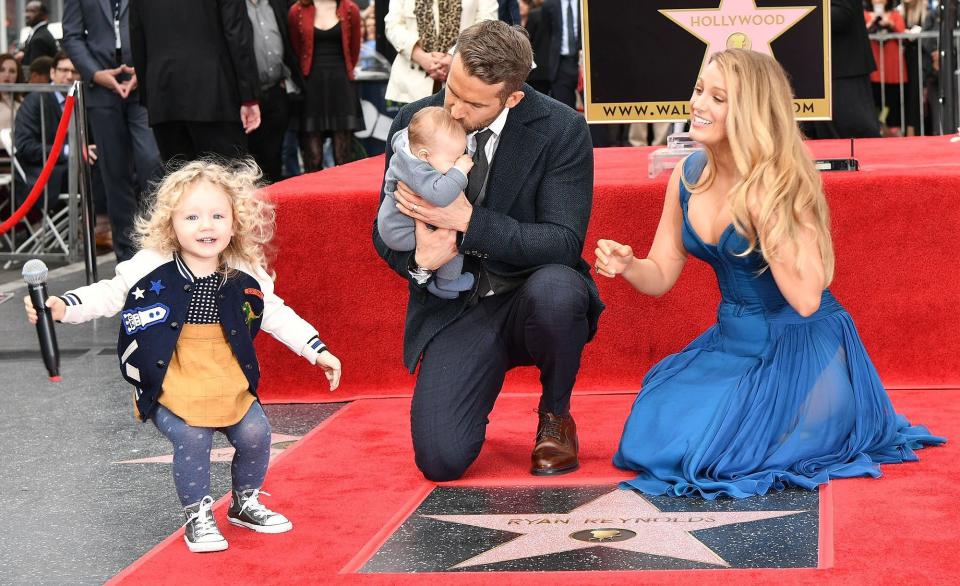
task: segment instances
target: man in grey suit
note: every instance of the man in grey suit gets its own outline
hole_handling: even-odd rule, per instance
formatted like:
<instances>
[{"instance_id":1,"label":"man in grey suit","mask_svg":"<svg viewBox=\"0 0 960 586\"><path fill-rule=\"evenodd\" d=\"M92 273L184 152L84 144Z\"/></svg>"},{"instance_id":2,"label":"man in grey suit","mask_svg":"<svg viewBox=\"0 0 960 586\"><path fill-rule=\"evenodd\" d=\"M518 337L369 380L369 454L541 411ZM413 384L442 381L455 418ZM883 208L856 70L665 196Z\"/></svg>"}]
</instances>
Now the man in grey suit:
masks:
<instances>
[{"instance_id":1,"label":"man in grey suit","mask_svg":"<svg viewBox=\"0 0 960 586\"><path fill-rule=\"evenodd\" d=\"M152 131L148 123L146 108L139 103L136 73L130 65L132 61L128 21L128 0L65 0L63 26L64 31L63 46L87 85L86 108L99 150L99 164L106 189L106 202L112 228L114 250L119 262L131 258L135 252L131 236L133 222L138 212L141 195L147 192L149 182L161 169L160 154Z\"/></svg>"},{"instance_id":2,"label":"man in grey suit","mask_svg":"<svg viewBox=\"0 0 960 586\"><path fill-rule=\"evenodd\" d=\"M394 194L403 212L415 220L417 245L414 252L392 251L383 243L374 221L373 239L377 251L390 267L409 282L409 298L404 339L404 361L412 373L420 366L411 407L412 435L417 466L429 480L441 481L459 478L479 454L484 440L487 419L509 368L535 364L541 372L542 395L530 471L535 475L564 474L579 467L576 426L568 408L584 345L593 337L603 307L587 264L581 256L592 205L593 154L587 125L581 115L523 83L531 69L532 49L524 30L498 21L483 21L461 32L444 92L404 106L394 121L391 134L406 126L414 113L425 106L444 106L468 133L468 149L475 162L464 194L446 207L434 207L401 183ZM454 300L439 299L425 290L433 271L459 254L464 254L464 268L475 273L477 285ZM393 155L387 139L386 165Z\"/></svg>"}]
</instances>

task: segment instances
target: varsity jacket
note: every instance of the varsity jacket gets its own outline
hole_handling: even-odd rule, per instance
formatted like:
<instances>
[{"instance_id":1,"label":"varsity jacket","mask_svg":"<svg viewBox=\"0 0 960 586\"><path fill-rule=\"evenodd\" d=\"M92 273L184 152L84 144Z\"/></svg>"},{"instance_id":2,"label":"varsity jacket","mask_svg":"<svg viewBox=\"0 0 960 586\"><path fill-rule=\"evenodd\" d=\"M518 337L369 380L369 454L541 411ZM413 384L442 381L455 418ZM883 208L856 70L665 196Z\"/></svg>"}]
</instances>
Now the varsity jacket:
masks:
<instances>
[{"instance_id":1,"label":"varsity jacket","mask_svg":"<svg viewBox=\"0 0 960 586\"><path fill-rule=\"evenodd\" d=\"M162 389L162 384L188 310L195 277L178 254L161 254L152 250L141 250L132 259L117 264L115 277L69 291L61 296L67 306L62 323L78 323L122 313L117 349L122 376L136 388L135 399L141 419L145 421L152 415ZM227 277L221 278L216 297L220 321L229 343L248 381L250 392L256 396L260 373L253 342L261 328L313 364L325 348L318 338L317 330L301 318L274 293L272 280L261 267L240 266Z\"/></svg>"}]
</instances>

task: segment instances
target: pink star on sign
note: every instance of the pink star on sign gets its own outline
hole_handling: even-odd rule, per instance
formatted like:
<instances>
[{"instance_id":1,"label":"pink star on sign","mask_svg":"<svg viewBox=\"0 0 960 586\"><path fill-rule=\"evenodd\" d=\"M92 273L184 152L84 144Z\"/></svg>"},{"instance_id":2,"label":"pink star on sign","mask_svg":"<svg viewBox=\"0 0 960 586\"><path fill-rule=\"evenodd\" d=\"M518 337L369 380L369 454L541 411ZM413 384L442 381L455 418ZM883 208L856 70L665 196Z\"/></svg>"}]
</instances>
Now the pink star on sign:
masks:
<instances>
[{"instance_id":1,"label":"pink star on sign","mask_svg":"<svg viewBox=\"0 0 960 586\"><path fill-rule=\"evenodd\" d=\"M758 8L753 0L722 0L718 8L710 9L694 9L660 10L662 14L704 42L708 45L704 56L703 63L713 54L728 48L745 48L773 56L770 43L780 36L813 10L816 6Z\"/></svg>"}]
</instances>

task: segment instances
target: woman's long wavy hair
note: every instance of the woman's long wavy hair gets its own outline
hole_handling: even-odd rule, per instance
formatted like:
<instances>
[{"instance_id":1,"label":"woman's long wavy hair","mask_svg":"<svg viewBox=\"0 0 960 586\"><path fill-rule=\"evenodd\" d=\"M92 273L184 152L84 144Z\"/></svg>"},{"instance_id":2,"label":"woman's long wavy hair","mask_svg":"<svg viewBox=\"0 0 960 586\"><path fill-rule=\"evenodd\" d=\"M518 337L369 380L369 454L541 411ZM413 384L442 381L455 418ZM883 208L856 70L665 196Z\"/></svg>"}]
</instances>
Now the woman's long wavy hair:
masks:
<instances>
[{"instance_id":1,"label":"woman's long wavy hair","mask_svg":"<svg viewBox=\"0 0 960 586\"><path fill-rule=\"evenodd\" d=\"M152 249L162 253L171 253L179 250L180 246L173 227L173 215L183 196L201 182L206 182L222 190L231 202L233 217L233 235L229 244L221 255L221 262L227 275L240 264L247 264L252 268L267 267L267 255L266 248L273 236L275 220L275 212L272 204L264 200L261 183L262 173L258 166L251 160L226 163L222 161L208 158L190 162L166 175L156 188L150 209L135 221L135 238L139 247Z\"/></svg>"},{"instance_id":2,"label":"woman's long wavy hair","mask_svg":"<svg viewBox=\"0 0 960 586\"><path fill-rule=\"evenodd\" d=\"M793 92L786 74L778 62L769 56L745 49L729 49L712 55L710 62L718 66L725 80L728 100L725 128L733 160L740 178L727 194L735 229L749 241L749 247L741 254L745 256L759 249L767 263L778 258L784 246L792 246L797 253L796 267L799 272L804 262L801 244L804 227L816 233L827 286L832 281L835 261L830 230L829 210L823 191L821 179L803 142L803 137L794 118ZM708 190L716 176L716 152L707 147L708 160L703 179L688 188L694 193ZM759 226L754 226L749 209L748 195L752 189L759 195ZM758 227L764 236L762 242L758 242ZM812 217L812 222L804 221L804 217Z\"/></svg>"}]
</instances>

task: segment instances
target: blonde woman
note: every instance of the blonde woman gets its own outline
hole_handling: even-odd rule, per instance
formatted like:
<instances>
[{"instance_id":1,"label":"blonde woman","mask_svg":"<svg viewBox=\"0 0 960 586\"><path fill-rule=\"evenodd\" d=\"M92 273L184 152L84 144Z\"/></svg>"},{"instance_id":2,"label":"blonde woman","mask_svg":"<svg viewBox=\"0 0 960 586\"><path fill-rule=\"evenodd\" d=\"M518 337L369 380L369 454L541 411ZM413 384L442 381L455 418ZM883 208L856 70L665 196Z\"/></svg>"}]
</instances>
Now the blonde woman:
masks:
<instances>
[{"instance_id":1,"label":"blonde woman","mask_svg":"<svg viewBox=\"0 0 960 586\"><path fill-rule=\"evenodd\" d=\"M437 92L446 79L452 59L451 51L461 31L482 20L498 20L498 0L389 0L389 8L384 20L385 35L397 51L386 90L385 99L403 104L413 102Z\"/></svg>"},{"instance_id":2,"label":"blonde woman","mask_svg":"<svg viewBox=\"0 0 960 586\"><path fill-rule=\"evenodd\" d=\"M282 533L293 529L290 520L259 503L270 454L270 426L256 395L260 372L252 340L262 328L308 361L322 368L332 392L340 382L341 364L319 339L317 331L273 293L273 281L266 271L263 248L272 236L273 209L257 196L261 171L251 162L229 167L215 162L195 161L168 175L159 186L151 210L135 224L141 249L132 259L117 264L116 276L47 300L53 318L71 324L122 313L118 345L122 375L136 390L132 393L136 416L143 421L151 420L175 447L173 461L174 483L186 517L184 541L191 552L222 551L228 546L213 517L209 481L210 450L214 431L222 432L236 449L232 467L232 503L226 515L230 523L264 534ZM35 324L37 316L28 298L24 298L28 319Z\"/></svg>"},{"instance_id":3,"label":"blonde woman","mask_svg":"<svg viewBox=\"0 0 960 586\"><path fill-rule=\"evenodd\" d=\"M595 269L610 278L620 275L638 291L657 297L672 289L690 253L713 266L722 292L717 323L678 353L661 360L646 376L625 427L614 465L639 473L624 485L651 494L745 497L791 486L813 489L832 478L880 474L879 464L917 459L913 449L946 441L896 414L849 316L827 288L835 272L828 211L819 177L807 153L792 113L792 92L783 69L773 58L750 51L732 49L715 54L697 81L691 102L691 134L706 150L688 157L669 180L661 221L647 258L635 258L631 247L608 239L598 241Z\"/></svg>"}]
</instances>

